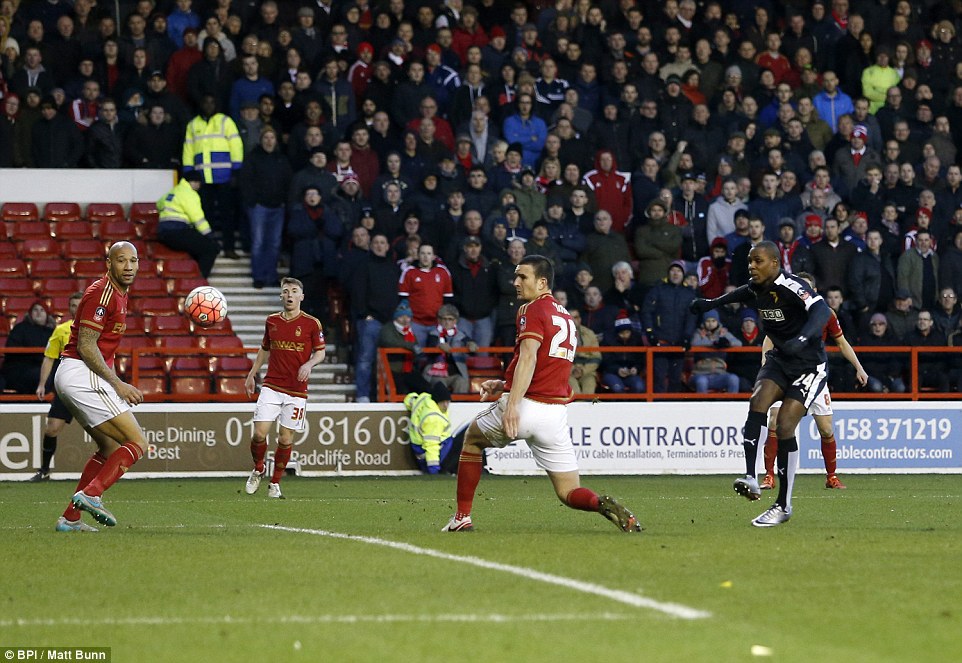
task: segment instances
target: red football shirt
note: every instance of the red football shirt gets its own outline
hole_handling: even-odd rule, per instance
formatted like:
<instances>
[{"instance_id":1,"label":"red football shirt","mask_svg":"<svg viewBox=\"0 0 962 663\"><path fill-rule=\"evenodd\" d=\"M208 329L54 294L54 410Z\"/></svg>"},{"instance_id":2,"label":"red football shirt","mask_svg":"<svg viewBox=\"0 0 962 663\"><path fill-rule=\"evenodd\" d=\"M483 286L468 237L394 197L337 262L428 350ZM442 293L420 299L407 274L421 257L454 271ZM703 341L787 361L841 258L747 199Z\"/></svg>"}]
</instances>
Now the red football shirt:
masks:
<instances>
[{"instance_id":1,"label":"red football shirt","mask_svg":"<svg viewBox=\"0 0 962 663\"><path fill-rule=\"evenodd\" d=\"M835 313L833 311L830 319L823 329L823 341L827 341L830 338L834 340L843 336L843 331L841 328L839 320Z\"/></svg>"},{"instance_id":2,"label":"red football shirt","mask_svg":"<svg viewBox=\"0 0 962 663\"><path fill-rule=\"evenodd\" d=\"M557 302L551 294L547 293L519 307L516 319L517 335L514 355L506 372L505 391L510 391L515 369L519 358L521 341L529 337L540 341L534 373L525 397L544 403L566 403L571 401L573 393L569 383L569 379L577 347L576 327L567 310Z\"/></svg>"},{"instance_id":3,"label":"red football shirt","mask_svg":"<svg viewBox=\"0 0 962 663\"><path fill-rule=\"evenodd\" d=\"M401 277L398 288L399 295L403 298L408 298L413 315L414 322L424 325L433 325L437 323L437 312L444 302L445 297L449 298L453 297L452 283L449 271L445 267L437 265L426 271L418 267L407 269Z\"/></svg>"},{"instance_id":4,"label":"red football shirt","mask_svg":"<svg viewBox=\"0 0 962 663\"><path fill-rule=\"evenodd\" d=\"M70 330L70 338L61 356L82 360L78 352L79 327L84 326L99 332L98 347L107 365L112 367L115 353L126 329L127 294L117 290L106 274L90 285L85 291Z\"/></svg>"},{"instance_id":5,"label":"red football shirt","mask_svg":"<svg viewBox=\"0 0 962 663\"><path fill-rule=\"evenodd\" d=\"M280 312L268 316L265 323L265 331L261 348L270 352L267 374L263 384L276 391L303 398L307 398L307 380L299 381L297 375L299 368L310 359L314 352L326 349L321 321L303 312L291 320L286 320Z\"/></svg>"}]
</instances>

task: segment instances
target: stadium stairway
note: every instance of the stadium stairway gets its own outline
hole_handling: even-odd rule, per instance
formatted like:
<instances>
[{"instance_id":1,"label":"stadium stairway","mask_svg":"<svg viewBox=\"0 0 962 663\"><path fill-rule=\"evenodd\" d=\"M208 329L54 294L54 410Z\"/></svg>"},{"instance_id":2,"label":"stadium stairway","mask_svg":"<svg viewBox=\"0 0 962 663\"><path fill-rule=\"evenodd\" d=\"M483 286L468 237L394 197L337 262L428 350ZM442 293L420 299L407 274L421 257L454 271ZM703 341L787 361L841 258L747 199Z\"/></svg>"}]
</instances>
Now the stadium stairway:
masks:
<instances>
[{"instance_id":1,"label":"stadium stairway","mask_svg":"<svg viewBox=\"0 0 962 663\"><path fill-rule=\"evenodd\" d=\"M228 302L228 314L234 331L247 347L259 347L263 335L265 316L280 310L276 290L266 288L259 291L251 288L250 261L249 255L243 254L239 260L230 260L220 256L215 263L209 282L224 294ZM309 384L309 402L349 402L354 400L355 387L349 380L349 366L343 362L344 354L331 339L327 339L327 355L324 363L313 370Z\"/></svg>"}]
</instances>

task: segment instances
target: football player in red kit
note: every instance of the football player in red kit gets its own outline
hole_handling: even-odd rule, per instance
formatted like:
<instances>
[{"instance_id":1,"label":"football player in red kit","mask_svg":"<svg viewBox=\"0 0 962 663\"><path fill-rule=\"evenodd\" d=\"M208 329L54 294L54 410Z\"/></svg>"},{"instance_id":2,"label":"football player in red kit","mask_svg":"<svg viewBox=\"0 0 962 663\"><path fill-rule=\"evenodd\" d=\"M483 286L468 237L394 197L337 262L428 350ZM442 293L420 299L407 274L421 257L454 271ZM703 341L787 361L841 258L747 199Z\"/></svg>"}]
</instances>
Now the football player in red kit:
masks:
<instances>
[{"instance_id":1,"label":"football player in red kit","mask_svg":"<svg viewBox=\"0 0 962 663\"><path fill-rule=\"evenodd\" d=\"M538 254L523 258L515 269L514 284L518 298L526 302L518 308L516 320L517 333L514 355L508 367L505 380L488 380L481 385L481 401L496 401L476 417L466 432L457 474L457 511L442 531L453 532L473 530L471 512L474 496L482 471L482 453L484 448L505 446L520 438L527 442L538 465L546 471L561 502L574 509L601 513L625 532L640 532L641 528L635 516L611 497L598 495L581 484L567 419L567 404L572 398L569 378L577 347L576 328L568 312L551 294L554 274L551 262Z\"/></svg>"},{"instance_id":2,"label":"football player in red kit","mask_svg":"<svg viewBox=\"0 0 962 663\"><path fill-rule=\"evenodd\" d=\"M304 431L307 399L307 383L311 369L325 358L325 344L322 326L319 320L301 311L301 304L305 297L302 282L293 278L284 278L281 282L280 298L283 304L283 311L268 316L265 323L265 333L261 345L245 383L247 394L253 394L255 390L255 378L264 362L268 361L268 369L258 398L254 416L254 430L251 445L254 468L246 483L246 494L255 494L265 473L265 458L267 447L267 437L273 424L279 421L280 427L274 459L274 468L268 491L269 498L283 498L279 484L291 456L294 431Z\"/></svg>"}]
</instances>

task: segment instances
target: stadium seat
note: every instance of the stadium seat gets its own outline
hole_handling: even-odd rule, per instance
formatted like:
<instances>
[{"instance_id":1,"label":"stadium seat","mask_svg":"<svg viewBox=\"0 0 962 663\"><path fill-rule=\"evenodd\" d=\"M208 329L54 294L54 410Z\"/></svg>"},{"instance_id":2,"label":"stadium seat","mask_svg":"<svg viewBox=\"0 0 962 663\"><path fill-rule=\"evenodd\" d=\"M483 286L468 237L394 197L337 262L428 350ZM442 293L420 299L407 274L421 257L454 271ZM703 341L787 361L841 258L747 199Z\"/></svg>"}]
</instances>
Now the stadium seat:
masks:
<instances>
[{"instance_id":1,"label":"stadium seat","mask_svg":"<svg viewBox=\"0 0 962 663\"><path fill-rule=\"evenodd\" d=\"M9 334L11 326L10 322L10 318L5 315L0 315L0 338L5 339Z\"/></svg>"},{"instance_id":2,"label":"stadium seat","mask_svg":"<svg viewBox=\"0 0 962 663\"><path fill-rule=\"evenodd\" d=\"M36 205L32 203L24 203L8 202L3 204L0 210L0 218L4 221L39 221L40 218L39 211Z\"/></svg>"},{"instance_id":3,"label":"stadium seat","mask_svg":"<svg viewBox=\"0 0 962 663\"><path fill-rule=\"evenodd\" d=\"M229 318L211 327L201 327L198 325L191 324L192 332L199 335L218 336L230 336L235 335Z\"/></svg>"},{"instance_id":4,"label":"stadium seat","mask_svg":"<svg viewBox=\"0 0 962 663\"><path fill-rule=\"evenodd\" d=\"M30 239L43 239L50 238L50 224L44 222L36 221L34 222L16 222L12 224L8 224L8 230L9 238L15 242L19 242Z\"/></svg>"},{"instance_id":5,"label":"stadium seat","mask_svg":"<svg viewBox=\"0 0 962 663\"><path fill-rule=\"evenodd\" d=\"M86 260L104 260L106 257L106 251L104 245L101 241L94 239L67 239L63 244L63 254L67 259Z\"/></svg>"},{"instance_id":6,"label":"stadium seat","mask_svg":"<svg viewBox=\"0 0 962 663\"><path fill-rule=\"evenodd\" d=\"M223 349L244 348L243 341L236 336L200 336L201 347L209 349Z\"/></svg>"},{"instance_id":7,"label":"stadium seat","mask_svg":"<svg viewBox=\"0 0 962 663\"><path fill-rule=\"evenodd\" d=\"M87 279L89 281L105 276L106 268L104 260L99 260L74 260L70 261L70 271L75 277Z\"/></svg>"},{"instance_id":8,"label":"stadium seat","mask_svg":"<svg viewBox=\"0 0 962 663\"><path fill-rule=\"evenodd\" d=\"M155 239L157 226L159 221L159 214L154 202L149 203L133 203L130 209L129 220L137 226L138 236L143 239Z\"/></svg>"},{"instance_id":9,"label":"stadium seat","mask_svg":"<svg viewBox=\"0 0 962 663\"><path fill-rule=\"evenodd\" d=\"M168 279L177 278L183 278L200 277L201 275L199 268L196 261L188 256L187 258L165 258L162 263L161 268L161 276Z\"/></svg>"},{"instance_id":10,"label":"stadium seat","mask_svg":"<svg viewBox=\"0 0 962 663\"><path fill-rule=\"evenodd\" d=\"M130 292L131 296L140 297L168 297L167 281L157 278L153 273L143 274L139 272L138 277L130 288Z\"/></svg>"},{"instance_id":11,"label":"stadium seat","mask_svg":"<svg viewBox=\"0 0 962 663\"><path fill-rule=\"evenodd\" d=\"M178 309L178 301L174 298L166 296L158 297L146 296L148 297L138 297L130 300L130 308L142 315L147 316L170 315L177 315L181 312Z\"/></svg>"},{"instance_id":12,"label":"stadium seat","mask_svg":"<svg viewBox=\"0 0 962 663\"><path fill-rule=\"evenodd\" d=\"M71 276L71 266L69 261L59 258L42 258L34 260L29 263L29 272L31 277L35 279L60 278L67 278ZM102 264L100 272L104 271Z\"/></svg>"},{"instance_id":13,"label":"stadium seat","mask_svg":"<svg viewBox=\"0 0 962 663\"><path fill-rule=\"evenodd\" d=\"M0 277L26 277L28 272L27 269L27 263L18 258L0 258Z\"/></svg>"},{"instance_id":14,"label":"stadium seat","mask_svg":"<svg viewBox=\"0 0 962 663\"><path fill-rule=\"evenodd\" d=\"M163 348L186 349L199 349L200 338L193 336L162 336L157 339L158 347Z\"/></svg>"},{"instance_id":15,"label":"stadium seat","mask_svg":"<svg viewBox=\"0 0 962 663\"><path fill-rule=\"evenodd\" d=\"M137 225L122 219L116 220L106 221L100 224L99 236L102 240L111 244L118 241L129 240L133 240L138 238L136 227Z\"/></svg>"},{"instance_id":16,"label":"stadium seat","mask_svg":"<svg viewBox=\"0 0 962 663\"><path fill-rule=\"evenodd\" d=\"M81 209L78 203L71 202L49 202L44 206L43 219L48 222L69 221L79 221L83 218Z\"/></svg>"},{"instance_id":17,"label":"stadium seat","mask_svg":"<svg viewBox=\"0 0 962 663\"><path fill-rule=\"evenodd\" d=\"M98 228L94 225L84 221L59 221L51 225L50 234L58 240L73 239L81 239L94 238Z\"/></svg>"},{"instance_id":18,"label":"stadium seat","mask_svg":"<svg viewBox=\"0 0 962 663\"><path fill-rule=\"evenodd\" d=\"M246 395L245 377L235 376L215 376L214 393L228 395Z\"/></svg>"},{"instance_id":19,"label":"stadium seat","mask_svg":"<svg viewBox=\"0 0 962 663\"><path fill-rule=\"evenodd\" d=\"M185 260L191 260L190 254L184 252L175 250L157 241L154 241L149 243L149 254L152 259L160 261L165 261L174 259Z\"/></svg>"},{"instance_id":20,"label":"stadium seat","mask_svg":"<svg viewBox=\"0 0 962 663\"><path fill-rule=\"evenodd\" d=\"M182 315L160 315L150 317L145 320L148 335L152 336L171 335L189 335L190 329L187 318Z\"/></svg>"},{"instance_id":21,"label":"stadium seat","mask_svg":"<svg viewBox=\"0 0 962 663\"><path fill-rule=\"evenodd\" d=\"M34 282L28 278L6 277L0 277L0 295L9 296L29 296L35 294Z\"/></svg>"},{"instance_id":22,"label":"stadium seat","mask_svg":"<svg viewBox=\"0 0 962 663\"><path fill-rule=\"evenodd\" d=\"M145 321L143 316L128 313L126 320L125 340L129 337L141 337L146 334ZM154 345L153 341L147 342L142 338L138 338L134 345Z\"/></svg>"},{"instance_id":23,"label":"stadium seat","mask_svg":"<svg viewBox=\"0 0 962 663\"><path fill-rule=\"evenodd\" d=\"M61 322L69 316L69 306L70 296L55 295L47 298L49 311L54 315L61 318Z\"/></svg>"},{"instance_id":24,"label":"stadium seat","mask_svg":"<svg viewBox=\"0 0 962 663\"><path fill-rule=\"evenodd\" d=\"M119 220L123 220L125 217L123 206L117 203L89 203L86 209L86 219L92 223L104 223Z\"/></svg>"},{"instance_id":25,"label":"stadium seat","mask_svg":"<svg viewBox=\"0 0 962 663\"><path fill-rule=\"evenodd\" d=\"M488 356L470 356L465 359L469 377L469 392L474 393L478 392L482 383L491 379L501 379L503 376L503 363L498 357Z\"/></svg>"},{"instance_id":26,"label":"stadium seat","mask_svg":"<svg viewBox=\"0 0 962 663\"><path fill-rule=\"evenodd\" d=\"M210 394L210 377L192 376L182 376L172 375L170 379L170 393L176 395L202 396Z\"/></svg>"},{"instance_id":27,"label":"stadium seat","mask_svg":"<svg viewBox=\"0 0 962 663\"><path fill-rule=\"evenodd\" d=\"M242 376L246 377L253 365L252 360L245 356L219 356L213 358L213 365L215 374L219 376Z\"/></svg>"},{"instance_id":28,"label":"stadium seat","mask_svg":"<svg viewBox=\"0 0 962 663\"><path fill-rule=\"evenodd\" d=\"M157 395L163 395L167 393L167 377L162 375L156 376L145 376L141 375L136 385L144 395L150 396Z\"/></svg>"},{"instance_id":29,"label":"stadium seat","mask_svg":"<svg viewBox=\"0 0 962 663\"><path fill-rule=\"evenodd\" d=\"M171 355L169 358L171 375L177 374L179 376L205 376L210 374L211 370L210 358L187 355Z\"/></svg>"},{"instance_id":30,"label":"stadium seat","mask_svg":"<svg viewBox=\"0 0 962 663\"><path fill-rule=\"evenodd\" d=\"M183 278L169 279L168 282L171 294L182 297L187 295L192 290L197 287L208 285L207 280L201 277L195 277L191 278Z\"/></svg>"},{"instance_id":31,"label":"stadium seat","mask_svg":"<svg viewBox=\"0 0 962 663\"><path fill-rule=\"evenodd\" d=\"M61 246L57 241L49 237L42 238L32 238L24 240L20 246L20 254L23 259L28 260L57 257L61 256Z\"/></svg>"},{"instance_id":32,"label":"stadium seat","mask_svg":"<svg viewBox=\"0 0 962 663\"><path fill-rule=\"evenodd\" d=\"M46 297L61 296L68 296L82 288L82 284L75 278L67 277L65 278L50 278L40 281L40 288L41 295Z\"/></svg>"},{"instance_id":33,"label":"stadium seat","mask_svg":"<svg viewBox=\"0 0 962 663\"><path fill-rule=\"evenodd\" d=\"M158 263L155 261L145 256L139 256L138 279L151 279L158 275ZM164 283L164 288L166 292L166 283Z\"/></svg>"},{"instance_id":34,"label":"stadium seat","mask_svg":"<svg viewBox=\"0 0 962 663\"><path fill-rule=\"evenodd\" d=\"M11 258L19 258L16 244L9 241L4 241L4 237L0 237L0 258L6 259Z\"/></svg>"},{"instance_id":35,"label":"stadium seat","mask_svg":"<svg viewBox=\"0 0 962 663\"><path fill-rule=\"evenodd\" d=\"M30 309L38 298L32 294L28 296L20 295L6 295L0 299L0 309L2 309L2 313L19 321Z\"/></svg>"}]
</instances>

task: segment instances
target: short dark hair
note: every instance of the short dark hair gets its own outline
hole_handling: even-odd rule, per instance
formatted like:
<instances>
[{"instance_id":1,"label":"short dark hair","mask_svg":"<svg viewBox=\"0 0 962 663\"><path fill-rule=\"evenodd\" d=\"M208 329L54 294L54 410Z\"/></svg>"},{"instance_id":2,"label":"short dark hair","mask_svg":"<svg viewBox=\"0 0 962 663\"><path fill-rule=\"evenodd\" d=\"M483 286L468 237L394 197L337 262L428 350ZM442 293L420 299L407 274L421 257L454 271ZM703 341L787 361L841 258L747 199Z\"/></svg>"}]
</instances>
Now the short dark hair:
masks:
<instances>
[{"instance_id":1,"label":"short dark hair","mask_svg":"<svg viewBox=\"0 0 962 663\"><path fill-rule=\"evenodd\" d=\"M546 278L549 291L553 288L554 276L554 269L550 260L543 256L536 254L532 254L522 258L518 265L531 265L536 279Z\"/></svg>"}]
</instances>

